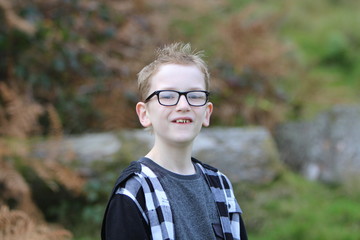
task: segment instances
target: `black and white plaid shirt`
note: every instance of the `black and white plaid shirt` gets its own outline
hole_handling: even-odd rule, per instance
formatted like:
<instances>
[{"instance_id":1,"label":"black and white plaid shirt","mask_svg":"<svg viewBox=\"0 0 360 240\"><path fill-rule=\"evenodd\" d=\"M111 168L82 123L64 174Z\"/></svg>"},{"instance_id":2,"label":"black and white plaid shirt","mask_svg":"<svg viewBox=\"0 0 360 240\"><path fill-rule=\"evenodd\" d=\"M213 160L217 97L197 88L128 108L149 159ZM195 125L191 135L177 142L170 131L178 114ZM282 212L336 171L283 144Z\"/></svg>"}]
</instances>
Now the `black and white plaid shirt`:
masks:
<instances>
[{"instance_id":1,"label":"black and white plaid shirt","mask_svg":"<svg viewBox=\"0 0 360 240\"><path fill-rule=\"evenodd\" d=\"M149 238L155 240L171 240L175 239L173 218L169 202L165 192L156 174L148 167L138 161L132 163L128 169L120 176L115 186L112 197L116 194L124 195L130 198L137 206L143 218L150 227L151 236ZM246 233L241 218L242 211L235 198L231 183L226 176L213 167L202 163L195 159L193 160L200 168L204 174L206 180L209 185L218 209L224 239L231 240L246 240ZM106 221L106 215L109 210L109 203L105 213L102 229L102 239L107 240L105 231L111 223ZM137 197L140 190L143 191L145 199L145 205L140 203ZM240 233L241 230L245 232Z\"/></svg>"}]
</instances>

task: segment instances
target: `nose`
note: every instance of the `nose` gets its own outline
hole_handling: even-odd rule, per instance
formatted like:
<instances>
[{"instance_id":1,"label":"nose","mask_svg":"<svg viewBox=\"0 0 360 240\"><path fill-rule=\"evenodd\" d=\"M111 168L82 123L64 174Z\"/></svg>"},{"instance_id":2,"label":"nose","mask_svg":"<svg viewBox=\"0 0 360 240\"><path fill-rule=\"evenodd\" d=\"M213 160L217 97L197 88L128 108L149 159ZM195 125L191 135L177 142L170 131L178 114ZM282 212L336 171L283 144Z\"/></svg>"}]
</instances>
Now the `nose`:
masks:
<instances>
[{"instance_id":1,"label":"nose","mask_svg":"<svg viewBox=\"0 0 360 240\"><path fill-rule=\"evenodd\" d=\"M186 95L182 95L182 97L181 95L177 105L176 106L176 110L179 111L188 111L191 107L188 102L185 96Z\"/></svg>"}]
</instances>

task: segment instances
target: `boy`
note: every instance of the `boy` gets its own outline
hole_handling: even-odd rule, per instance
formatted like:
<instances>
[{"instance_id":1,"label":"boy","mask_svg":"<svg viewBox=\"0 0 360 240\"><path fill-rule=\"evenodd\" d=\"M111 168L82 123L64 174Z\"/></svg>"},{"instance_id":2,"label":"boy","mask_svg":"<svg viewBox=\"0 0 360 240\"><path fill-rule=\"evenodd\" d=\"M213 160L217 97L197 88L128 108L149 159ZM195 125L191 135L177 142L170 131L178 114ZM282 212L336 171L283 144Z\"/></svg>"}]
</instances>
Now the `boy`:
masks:
<instances>
[{"instance_id":1,"label":"boy","mask_svg":"<svg viewBox=\"0 0 360 240\"><path fill-rule=\"evenodd\" d=\"M151 239L156 240L167 239L186 240L237 239L246 240L247 236L241 216L241 210L234 196L230 182L225 176L216 169L200 162L191 156L193 142L203 126L209 126L213 105L208 101L209 93L209 74L206 66L199 53L193 53L189 44L176 43L160 49L156 60L142 69L138 76L138 86L142 101L136 105L136 111L141 124L146 128L151 128L155 139L153 147L146 156L132 163L121 175L117 181L112 195L105 212L102 229L102 240L112 240Z\"/></svg>"}]
</instances>

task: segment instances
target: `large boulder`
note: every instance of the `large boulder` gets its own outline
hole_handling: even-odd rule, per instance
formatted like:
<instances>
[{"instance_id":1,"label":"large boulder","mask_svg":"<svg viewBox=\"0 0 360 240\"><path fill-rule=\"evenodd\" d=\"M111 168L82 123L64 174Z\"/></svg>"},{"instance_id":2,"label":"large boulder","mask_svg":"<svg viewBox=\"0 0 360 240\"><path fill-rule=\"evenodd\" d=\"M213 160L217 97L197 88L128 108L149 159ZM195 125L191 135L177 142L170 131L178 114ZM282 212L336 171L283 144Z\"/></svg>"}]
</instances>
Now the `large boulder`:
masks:
<instances>
[{"instance_id":1,"label":"large boulder","mask_svg":"<svg viewBox=\"0 0 360 240\"><path fill-rule=\"evenodd\" d=\"M282 160L293 169L301 173L309 179L318 180L333 183L355 182L359 180L360 172L360 106L337 106L332 109L319 115L316 119L306 122L300 122L286 123L279 126L275 132L275 139L277 143Z\"/></svg>"},{"instance_id":2,"label":"large boulder","mask_svg":"<svg viewBox=\"0 0 360 240\"><path fill-rule=\"evenodd\" d=\"M193 156L203 162L211 165L217 168L228 176L232 182L236 182L245 181L257 183L265 183L273 180L283 169L273 140L269 132L265 129L260 127L256 128L222 128L204 128L194 142L193 151ZM131 156L136 159L146 154L153 145L153 137L150 133L143 130L132 130L130 131L122 131L119 135L124 147L122 151L127 156Z\"/></svg>"},{"instance_id":3,"label":"large boulder","mask_svg":"<svg viewBox=\"0 0 360 240\"><path fill-rule=\"evenodd\" d=\"M280 174L283 168L279 160L279 156L273 140L270 134L265 128L258 127L256 128L214 128L204 129L195 142L194 147L194 156L206 163L208 163L226 174L233 182L246 181L257 183L265 183L273 180L276 176Z\"/></svg>"},{"instance_id":4,"label":"large boulder","mask_svg":"<svg viewBox=\"0 0 360 240\"><path fill-rule=\"evenodd\" d=\"M195 141L193 149L193 156L206 163L210 164L225 173L233 182L248 181L258 183L264 183L273 180L282 170L282 166L273 140L269 132L263 128L209 128L203 130ZM46 156L50 148L49 144L57 147L60 158L64 158L67 156L72 156L81 161L88 171L94 161L133 161L145 155L151 148L153 144L153 137L150 132L143 130L136 129L134 130L126 130L114 133L98 133L67 137L61 140L39 144L34 152L39 156Z\"/></svg>"},{"instance_id":5,"label":"large boulder","mask_svg":"<svg viewBox=\"0 0 360 240\"><path fill-rule=\"evenodd\" d=\"M36 157L45 159L50 158L50 159L55 158L64 162L71 160L75 158L79 160L86 165L90 165L97 160L110 161L114 159L114 154L118 152L122 148L121 142L115 133L105 133L90 133L88 134L68 136L60 138L54 139L49 139L45 141L37 142L33 145L33 154Z\"/></svg>"}]
</instances>

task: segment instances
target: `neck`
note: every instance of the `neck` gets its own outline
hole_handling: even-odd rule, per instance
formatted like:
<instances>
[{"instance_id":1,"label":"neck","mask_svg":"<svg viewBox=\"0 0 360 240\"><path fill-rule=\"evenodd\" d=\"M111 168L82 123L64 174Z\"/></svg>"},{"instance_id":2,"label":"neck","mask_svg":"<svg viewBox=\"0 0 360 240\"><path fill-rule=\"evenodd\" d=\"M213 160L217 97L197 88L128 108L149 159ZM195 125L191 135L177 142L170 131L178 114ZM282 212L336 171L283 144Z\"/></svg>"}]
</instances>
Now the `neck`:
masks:
<instances>
[{"instance_id":1,"label":"neck","mask_svg":"<svg viewBox=\"0 0 360 240\"><path fill-rule=\"evenodd\" d=\"M176 145L177 146L166 144L159 142L155 142L154 146L151 150L146 156L164 168L172 172L183 175L189 175L195 173L195 169L193 165L191 160L192 144Z\"/></svg>"}]
</instances>

